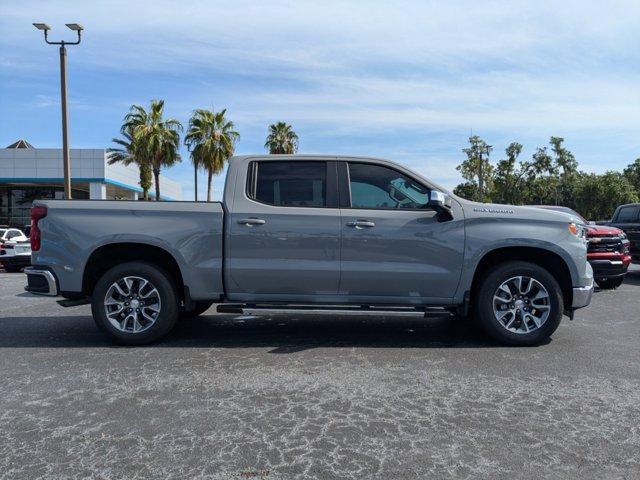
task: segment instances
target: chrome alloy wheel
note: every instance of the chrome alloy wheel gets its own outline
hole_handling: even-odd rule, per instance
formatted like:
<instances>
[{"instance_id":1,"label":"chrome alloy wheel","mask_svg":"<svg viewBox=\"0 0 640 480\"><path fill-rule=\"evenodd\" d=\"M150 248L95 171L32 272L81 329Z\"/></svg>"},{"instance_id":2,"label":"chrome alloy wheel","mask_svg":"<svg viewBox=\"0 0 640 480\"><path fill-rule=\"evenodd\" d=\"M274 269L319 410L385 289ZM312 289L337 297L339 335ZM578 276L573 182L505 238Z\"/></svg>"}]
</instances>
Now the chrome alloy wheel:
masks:
<instances>
[{"instance_id":1,"label":"chrome alloy wheel","mask_svg":"<svg viewBox=\"0 0 640 480\"><path fill-rule=\"evenodd\" d=\"M128 333L139 333L148 329L156 322L161 310L161 302L159 293L155 286L145 279L137 276L127 276L116 281L108 288L104 301L105 311L107 318L113 327L120 331Z\"/></svg>"},{"instance_id":2,"label":"chrome alloy wheel","mask_svg":"<svg viewBox=\"0 0 640 480\"><path fill-rule=\"evenodd\" d=\"M533 278L525 276L517 276L508 279L499 286L493 297L493 309L494 315L500 325L510 332L518 334L527 334L540 328L547 320L550 314L550 296L547 290L540 282Z\"/></svg>"}]
</instances>

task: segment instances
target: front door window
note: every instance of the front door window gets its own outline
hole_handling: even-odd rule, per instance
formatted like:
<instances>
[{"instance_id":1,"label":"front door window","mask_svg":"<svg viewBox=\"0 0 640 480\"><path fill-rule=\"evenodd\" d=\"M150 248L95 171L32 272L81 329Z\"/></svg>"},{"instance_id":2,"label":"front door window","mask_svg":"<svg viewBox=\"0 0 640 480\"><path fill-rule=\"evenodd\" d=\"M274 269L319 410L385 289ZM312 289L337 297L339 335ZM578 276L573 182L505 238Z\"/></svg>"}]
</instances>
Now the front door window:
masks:
<instances>
[{"instance_id":1,"label":"front door window","mask_svg":"<svg viewBox=\"0 0 640 480\"><path fill-rule=\"evenodd\" d=\"M422 209L428 205L429 197L428 189L406 176L390 168L377 165L358 163L349 163L349 180L351 196L351 207L367 209Z\"/></svg>"}]
</instances>

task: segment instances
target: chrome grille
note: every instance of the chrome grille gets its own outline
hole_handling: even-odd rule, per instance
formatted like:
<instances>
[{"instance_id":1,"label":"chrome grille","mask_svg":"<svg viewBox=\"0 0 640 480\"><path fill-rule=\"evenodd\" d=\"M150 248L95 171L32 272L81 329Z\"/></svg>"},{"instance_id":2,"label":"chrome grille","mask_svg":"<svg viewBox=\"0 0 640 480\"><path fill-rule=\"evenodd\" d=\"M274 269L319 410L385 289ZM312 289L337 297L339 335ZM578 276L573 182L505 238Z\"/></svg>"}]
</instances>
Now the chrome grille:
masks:
<instances>
[{"instance_id":1,"label":"chrome grille","mask_svg":"<svg viewBox=\"0 0 640 480\"><path fill-rule=\"evenodd\" d=\"M623 252L623 247L622 240L617 236L615 237L592 237L588 238L588 252L591 253L614 252Z\"/></svg>"}]
</instances>

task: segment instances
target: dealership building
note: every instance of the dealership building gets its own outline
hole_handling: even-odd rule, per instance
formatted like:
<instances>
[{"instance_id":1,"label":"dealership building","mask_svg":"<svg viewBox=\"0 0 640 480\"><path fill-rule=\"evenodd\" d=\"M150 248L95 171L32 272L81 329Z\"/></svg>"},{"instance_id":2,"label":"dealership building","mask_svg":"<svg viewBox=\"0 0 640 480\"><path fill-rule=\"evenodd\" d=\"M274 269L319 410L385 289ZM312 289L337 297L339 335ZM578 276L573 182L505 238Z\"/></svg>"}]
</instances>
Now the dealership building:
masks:
<instances>
[{"instance_id":1,"label":"dealership building","mask_svg":"<svg viewBox=\"0 0 640 480\"><path fill-rule=\"evenodd\" d=\"M35 148L24 140L19 140L6 148L0 149L0 224L21 227L29 224L29 209L34 199L64 199L63 158L62 149L45 149ZM142 190L139 185L139 171L136 165L108 164L106 149L70 149L72 199L83 199L136 200L141 196ZM162 200L181 200L181 185L163 175L160 178L160 191ZM149 193L150 197L155 197L155 192L153 188Z\"/></svg>"}]
</instances>

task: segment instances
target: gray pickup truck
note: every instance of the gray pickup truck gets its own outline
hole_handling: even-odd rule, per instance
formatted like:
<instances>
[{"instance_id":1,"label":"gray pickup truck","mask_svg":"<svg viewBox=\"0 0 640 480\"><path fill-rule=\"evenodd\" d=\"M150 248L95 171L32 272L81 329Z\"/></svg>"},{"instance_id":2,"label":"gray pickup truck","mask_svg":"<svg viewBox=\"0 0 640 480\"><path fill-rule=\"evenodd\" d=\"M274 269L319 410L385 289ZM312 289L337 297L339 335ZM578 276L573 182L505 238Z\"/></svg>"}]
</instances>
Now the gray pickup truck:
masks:
<instances>
[{"instance_id":1,"label":"gray pickup truck","mask_svg":"<svg viewBox=\"0 0 640 480\"><path fill-rule=\"evenodd\" d=\"M218 311L241 312L247 309L311 309L332 312L363 308L369 311L448 309L459 317L475 320L497 341L518 346L542 342L555 331L564 313L572 318L574 310L590 304L594 278L587 259L583 225L568 214L532 208L475 203L459 198L405 167L385 160L358 157L262 155L231 158L222 203L103 201L35 201L32 210L32 267L27 270L29 292L66 298L58 302L66 306L90 303L96 324L118 344L147 344L166 335L181 316L199 315L216 302Z\"/></svg>"}]
</instances>

